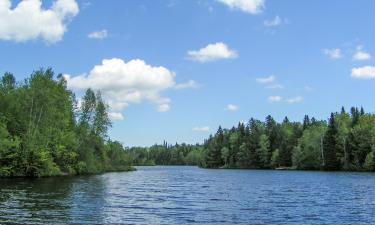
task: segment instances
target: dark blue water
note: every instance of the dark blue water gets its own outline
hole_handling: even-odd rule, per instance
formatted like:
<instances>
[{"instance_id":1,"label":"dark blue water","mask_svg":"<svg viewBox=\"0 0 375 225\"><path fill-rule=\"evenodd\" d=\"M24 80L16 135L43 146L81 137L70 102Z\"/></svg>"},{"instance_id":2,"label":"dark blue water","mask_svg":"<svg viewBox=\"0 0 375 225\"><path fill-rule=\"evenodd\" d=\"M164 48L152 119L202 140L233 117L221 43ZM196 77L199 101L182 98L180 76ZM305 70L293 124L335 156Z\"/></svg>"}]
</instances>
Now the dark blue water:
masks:
<instances>
[{"instance_id":1,"label":"dark blue water","mask_svg":"<svg viewBox=\"0 0 375 225\"><path fill-rule=\"evenodd\" d=\"M192 167L163 167L138 167L136 172L112 173L94 176L53 178L32 180L18 179L0 179L0 224L9 222L24 224L67 224L71 223L92 224L109 224L113 223L138 224L289 224L375 224L375 174L367 173L339 173L279 171L223 170L209 170Z\"/></svg>"}]
</instances>

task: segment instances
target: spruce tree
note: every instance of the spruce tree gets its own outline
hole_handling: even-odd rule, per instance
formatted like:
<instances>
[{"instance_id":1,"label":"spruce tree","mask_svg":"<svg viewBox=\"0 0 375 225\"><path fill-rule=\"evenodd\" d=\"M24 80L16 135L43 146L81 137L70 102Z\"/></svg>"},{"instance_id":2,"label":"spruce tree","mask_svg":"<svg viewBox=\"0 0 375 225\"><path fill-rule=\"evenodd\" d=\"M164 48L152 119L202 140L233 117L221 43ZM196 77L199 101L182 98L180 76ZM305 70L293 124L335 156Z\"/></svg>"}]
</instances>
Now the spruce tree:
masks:
<instances>
[{"instance_id":1,"label":"spruce tree","mask_svg":"<svg viewBox=\"0 0 375 225\"><path fill-rule=\"evenodd\" d=\"M361 107L360 112L361 117L363 115L365 115L365 112L363 107Z\"/></svg>"},{"instance_id":2,"label":"spruce tree","mask_svg":"<svg viewBox=\"0 0 375 225\"><path fill-rule=\"evenodd\" d=\"M267 161L271 163L271 161L272 155L274 151L279 148L280 144L280 130L278 125L274 119L270 115L266 117L265 131L268 138L269 145L269 153L268 155L269 157Z\"/></svg>"},{"instance_id":3,"label":"spruce tree","mask_svg":"<svg viewBox=\"0 0 375 225\"><path fill-rule=\"evenodd\" d=\"M305 115L303 122L303 130L308 129L311 124L311 123L310 119L308 115Z\"/></svg>"},{"instance_id":4,"label":"spruce tree","mask_svg":"<svg viewBox=\"0 0 375 225\"><path fill-rule=\"evenodd\" d=\"M208 150L206 162L208 168L218 168L223 165L223 162L221 154L221 149L223 144L224 138L223 130L222 130L221 126L220 126L215 136L215 138L210 137L207 146L208 144Z\"/></svg>"},{"instance_id":5,"label":"spruce tree","mask_svg":"<svg viewBox=\"0 0 375 225\"><path fill-rule=\"evenodd\" d=\"M329 120L328 127L323 140L323 148L324 164L323 166L325 170L339 170L340 168L340 163L337 157L338 142L337 140L338 130L337 126L335 122L335 117L334 113L331 113L331 116Z\"/></svg>"}]
</instances>

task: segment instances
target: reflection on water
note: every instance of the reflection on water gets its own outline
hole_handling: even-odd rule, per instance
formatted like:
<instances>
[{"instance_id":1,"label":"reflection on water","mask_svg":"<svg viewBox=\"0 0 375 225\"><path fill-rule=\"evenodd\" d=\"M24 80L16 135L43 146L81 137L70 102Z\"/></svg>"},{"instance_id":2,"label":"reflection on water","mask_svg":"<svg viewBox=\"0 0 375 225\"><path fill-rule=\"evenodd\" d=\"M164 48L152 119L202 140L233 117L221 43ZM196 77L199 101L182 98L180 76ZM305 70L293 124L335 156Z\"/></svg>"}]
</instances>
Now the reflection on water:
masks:
<instances>
[{"instance_id":1,"label":"reflection on water","mask_svg":"<svg viewBox=\"0 0 375 225\"><path fill-rule=\"evenodd\" d=\"M104 180L99 176L90 176L88 177L66 177L38 179L2 179L0 186L1 190L0 195L0 223L10 222L25 223L76 223L88 223L92 222L99 223L103 222L102 211L104 204L104 195L105 191ZM94 219L91 215L95 215Z\"/></svg>"},{"instance_id":2,"label":"reflection on water","mask_svg":"<svg viewBox=\"0 0 375 225\"><path fill-rule=\"evenodd\" d=\"M46 223L50 224L83 223L109 224L114 223L147 224L311 224L375 224L375 174L365 173L339 173L279 171L219 170L207 170L194 167L156 167L139 167L137 172L111 173L94 176L52 178L31 180L25 179L0 179L0 224L8 222L25 223Z\"/></svg>"}]
</instances>

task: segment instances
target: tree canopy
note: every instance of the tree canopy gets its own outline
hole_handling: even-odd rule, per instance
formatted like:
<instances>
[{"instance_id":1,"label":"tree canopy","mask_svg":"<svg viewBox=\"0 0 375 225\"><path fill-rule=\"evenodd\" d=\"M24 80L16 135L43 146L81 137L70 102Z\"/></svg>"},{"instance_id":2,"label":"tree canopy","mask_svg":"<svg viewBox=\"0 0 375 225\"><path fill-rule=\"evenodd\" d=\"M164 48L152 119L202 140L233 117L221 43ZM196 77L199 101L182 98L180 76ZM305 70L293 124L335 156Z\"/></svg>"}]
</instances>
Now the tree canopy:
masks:
<instances>
[{"instance_id":1,"label":"tree canopy","mask_svg":"<svg viewBox=\"0 0 375 225\"><path fill-rule=\"evenodd\" d=\"M32 73L30 77L21 82L17 82L14 76L10 73L6 73L2 76L0 86L0 176L27 176L34 177L70 174L78 174L95 173L116 170L126 170L131 169L131 159L120 143L111 141L107 136L107 130L111 124L107 113L108 108L101 96L100 92L96 93L92 90L87 90L82 101L82 106L78 107L75 95L67 89L66 82L63 76L59 74L55 79L53 69L40 69Z\"/></svg>"},{"instance_id":2,"label":"tree canopy","mask_svg":"<svg viewBox=\"0 0 375 225\"><path fill-rule=\"evenodd\" d=\"M267 116L264 122L251 118L247 124L239 123L237 127L233 127L230 129L223 129L219 127L218 131L214 136L210 136L203 144L204 157L202 160L201 165L208 168L245 168L262 169L285 168L312 170L339 170L362 171L375 171L375 115L366 113L363 108L352 107L349 114L342 107L341 112L332 113L328 121L319 121L306 115L301 122L292 122L286 117L281 123L277 123L271 116Z\"/></svg>"}]
</instances>

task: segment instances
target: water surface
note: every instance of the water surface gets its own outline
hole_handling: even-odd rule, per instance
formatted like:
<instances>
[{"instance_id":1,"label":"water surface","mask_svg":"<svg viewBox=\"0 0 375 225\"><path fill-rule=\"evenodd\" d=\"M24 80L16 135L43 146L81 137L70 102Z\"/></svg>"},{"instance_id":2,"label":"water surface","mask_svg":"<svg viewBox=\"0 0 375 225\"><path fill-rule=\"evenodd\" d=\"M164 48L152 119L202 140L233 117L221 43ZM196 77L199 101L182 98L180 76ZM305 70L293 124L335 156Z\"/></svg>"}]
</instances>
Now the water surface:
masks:
<instances>
[{"instance_id":1,"label":"water surface","mask_svg":"<svg viewBox=\"0 0 375 225\"><path fill-rule=\"evenodd\" d=\"M101 224L121 223L132 224L299 224L375 224L375 173L338 173L289 171L219 170L202 169L195 167L138 167L136 172L113 173L91 176L38 179L0 179L0 224L9 222L24 224L65 224L69 223L82 224L92 223Z\"/></svg>"}]
</instances>

